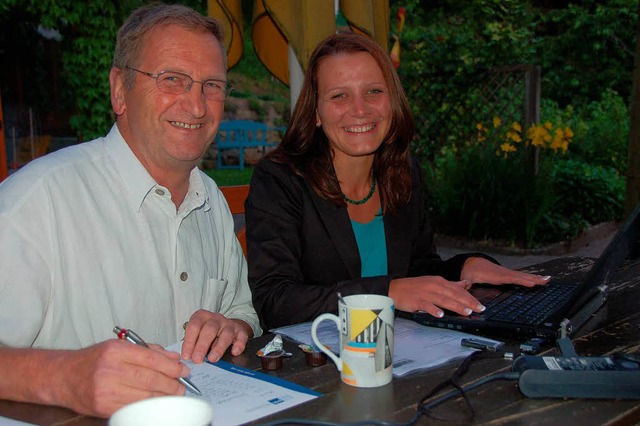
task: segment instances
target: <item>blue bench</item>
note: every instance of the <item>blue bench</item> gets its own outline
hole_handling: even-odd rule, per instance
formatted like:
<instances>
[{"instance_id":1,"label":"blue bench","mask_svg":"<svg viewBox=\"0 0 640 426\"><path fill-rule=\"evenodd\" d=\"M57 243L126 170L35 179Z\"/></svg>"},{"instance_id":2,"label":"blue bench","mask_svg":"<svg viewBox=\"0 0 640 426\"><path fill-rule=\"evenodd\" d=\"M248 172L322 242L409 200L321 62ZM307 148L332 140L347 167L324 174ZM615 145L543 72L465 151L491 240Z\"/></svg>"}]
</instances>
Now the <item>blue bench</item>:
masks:
<instances>
[{"instance_id":1,"label":"blue bench","mask_svg":"<svg viewBox=\"0 0 640 426\"><path fill-rule=\"evenodd\" d=\"M283 132L285 128L276 128L267 126L265 123L248 120L232 120L221 122L215 140L217 151L217 169L224 169L235 168L243 170L245 161L244 150L247 148L264 148L278 146L279 141L270 140L270 135L274 135L277 132ZM238 164L223 164L222 152L231 149L238 150Z\"/></svg>"}]
</instances>

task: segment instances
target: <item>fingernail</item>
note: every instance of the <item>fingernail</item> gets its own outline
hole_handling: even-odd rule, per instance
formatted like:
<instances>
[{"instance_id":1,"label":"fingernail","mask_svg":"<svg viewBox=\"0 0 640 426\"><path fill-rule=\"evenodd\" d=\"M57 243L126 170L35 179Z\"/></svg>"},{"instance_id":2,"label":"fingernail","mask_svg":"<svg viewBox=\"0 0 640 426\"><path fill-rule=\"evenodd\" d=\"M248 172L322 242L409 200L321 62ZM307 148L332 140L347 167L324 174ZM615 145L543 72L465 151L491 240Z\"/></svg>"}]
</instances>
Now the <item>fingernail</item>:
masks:
<instances>
[{"instance_id":1,"label":"fingernail","mask_svg":"<svg viewBox=\"0 0 640 426\"><path fill-rule=\"evenodd\" d=\"M487 308L483 305L478 305L478 309L480 312L484 312L486 309Z\"/></svg>"},{"instance_id":2,"label":"fingernail","mask_svg":"<svg viewBox=\"0 0 640 426\"><path fill-rule=\"evenodd\" d=\"M542 278L542 279L546 281L550 280L551 278L551 276L549 275L545 276Z\"/></svg>"},{"instance_id":3,"label":"fingernail","mask_svg":"<svg viewBox=\"0 0 640 426\"><path fill-rule=\"evenodd\" d=\"M440 310L436 312L436 316L440 318L442 318L444 316L444 312Z\"/></svg>"},{"instance_id":4,"label":"fingernail","mask_svg":"<svg viewBox=\"0 0 640 426\"><path fill-rule=\"evenodd\" d=\"M464 312L465 315L470 315L472 312L473 311L469 308L465 308L463 312Z\"/></svg>"},{"instance_id":5,"label":"fingernail","mask_svg":"<svg viewBox=\"0 0 640 426\"><path fill-rule=\"evenodd\" d=\"M203 353L199 352L194 352L192 355L192 361L196 363L201 363L204 359L205 355Z\"/></svg>"},{"instance_id":6,"label":"fingernail","mask_svg":"<svg viewBox=\"0 0 640 426\"><path fill-rule=\"evenodd\" d=\"M182 370L181 377L186 377L190 374L190 370L186 365L182 364L183 366Z\"/></svg>"}]
</instances>

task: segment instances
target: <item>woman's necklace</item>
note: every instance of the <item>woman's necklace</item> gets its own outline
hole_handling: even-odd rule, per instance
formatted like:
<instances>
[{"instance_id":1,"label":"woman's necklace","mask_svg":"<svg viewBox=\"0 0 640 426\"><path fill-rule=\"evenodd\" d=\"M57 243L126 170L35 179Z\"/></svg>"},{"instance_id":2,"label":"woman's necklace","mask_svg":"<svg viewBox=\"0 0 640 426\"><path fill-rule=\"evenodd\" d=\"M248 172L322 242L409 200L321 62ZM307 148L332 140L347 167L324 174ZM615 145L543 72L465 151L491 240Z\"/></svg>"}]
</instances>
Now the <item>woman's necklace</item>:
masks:
<instances>
[{"instance_id":1,"label":"woman's necklace","mask_svg":"<svg viewBox=\"0 0 640 426\"><path fill-rule=\"evenodd\" d=\"M343 193L342 192L343 198L344 200L349 203L355 205L360 205L366 203L373 195L375 191L376 187L376 182L375 175L372 175L372 182L371 187L369 192L363 199L359 200L353 200L348 197Z\"/></svg>"}]
</instances>

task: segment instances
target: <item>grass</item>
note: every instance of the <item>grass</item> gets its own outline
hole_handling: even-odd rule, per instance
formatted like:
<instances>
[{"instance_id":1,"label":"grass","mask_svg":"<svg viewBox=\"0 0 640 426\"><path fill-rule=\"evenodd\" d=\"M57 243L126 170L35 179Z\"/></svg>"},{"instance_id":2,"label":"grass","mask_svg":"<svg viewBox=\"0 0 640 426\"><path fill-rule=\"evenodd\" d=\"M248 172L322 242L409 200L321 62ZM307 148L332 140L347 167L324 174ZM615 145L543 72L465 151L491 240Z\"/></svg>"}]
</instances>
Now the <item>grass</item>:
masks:
<instances>
[{"instance_id":1,"label":"grass","mask_svg":"<svg viewBox=\"0 0 640 426\"><path fill-rule=\"evenodd\" d=\"M221 170L215 169L209 169L203 171L216 182L218 186L244 185L250 183L251 176L253 171L253 167L245 167L244 170L234 169L225 169Z\"/></svg>"}]
</instances>

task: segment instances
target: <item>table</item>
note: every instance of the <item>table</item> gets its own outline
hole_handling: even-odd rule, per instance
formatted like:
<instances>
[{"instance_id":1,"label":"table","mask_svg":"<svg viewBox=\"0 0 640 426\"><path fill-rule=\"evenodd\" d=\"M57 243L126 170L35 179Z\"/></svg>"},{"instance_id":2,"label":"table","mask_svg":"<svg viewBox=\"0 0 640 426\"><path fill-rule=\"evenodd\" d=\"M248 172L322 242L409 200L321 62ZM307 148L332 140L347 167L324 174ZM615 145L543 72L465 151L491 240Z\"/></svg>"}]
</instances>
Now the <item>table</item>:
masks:
<instances>
[{"instance_id":1,"label":"table","mask_svg":"<svg viewBox=\"0 0 640 426\"><path fill-rule=\"evenodd\" d=\"M306 365L303 354L293 342L285 341L285 348L295 356L284 360L282 369L269 373L319 391L323 396L298 406L252 423L256 425L283 418L300 418L339 422L349 422L373 419L407 423L415 414L418 400L436 385L451 376L459 364L459 360L433 370L394 379L390 384L378 388L368 389L355 388L342 383L335 367L331 361L322 366L313 368ZM473 424L532 424L595 425L608 424L623 425L640 423L640 400L534 399L527 399L518 390L515 382L498 381L489 383L468 393L476 414ZM640 352L640 311L637 306L640 295L640 259L627 261L611 284L608 302L572 337L578 355L585 356L607 355L617 352ZM5 401L0 401L0 415L39 425L106 426L106 420L79 415L66 409ZM570 257L553 260L526 268L530 272L550 274L556 277L583 277L595 260L589 258ZM463 382L468 383L499 371L509 371L512 362L502 359L486 359L472 364ZM273 337L267 335L251 340L245 353L237 357L225 356L225 360L250 369L260 369L260 361L254 353ZM441 415L460 415L464 409L464 402L460 397L438 406L435 412ZM421 417L416 425L453 423ZM520 342L507 340L507 348L516 348ZM547 348L546 354L556 354L555 348Z\"/></svg>"}]
</instances>

